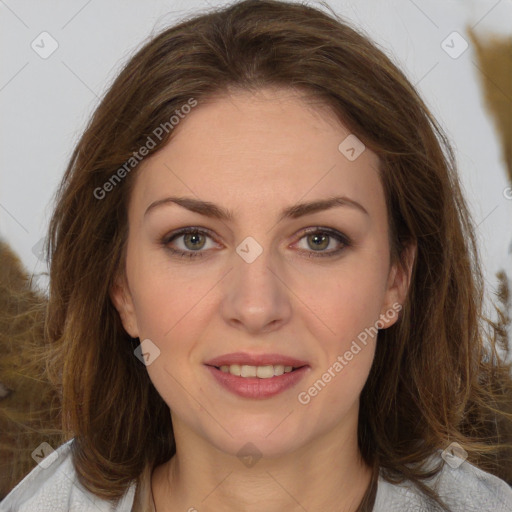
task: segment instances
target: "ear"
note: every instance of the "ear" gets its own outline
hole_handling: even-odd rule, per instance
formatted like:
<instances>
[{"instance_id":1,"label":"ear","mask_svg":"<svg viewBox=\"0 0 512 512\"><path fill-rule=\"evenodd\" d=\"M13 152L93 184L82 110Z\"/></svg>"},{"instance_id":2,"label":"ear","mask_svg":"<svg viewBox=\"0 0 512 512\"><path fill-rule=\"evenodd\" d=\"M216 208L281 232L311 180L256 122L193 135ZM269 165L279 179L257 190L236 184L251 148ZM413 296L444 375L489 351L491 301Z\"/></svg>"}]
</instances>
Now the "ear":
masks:
<instances>
[{"instance_id":1,"label":"ear","mask_svg":"<svg viewBox=\"0 0 512 512\"><path fill-rule=\"evenodd\" d=\"M411 280L412 272L417 252L417 243L414 241L407 244L405 248L403 257L404 261L403 266L397 262L391 266L389 273L385 298L380 314L379 322L384 330L394 324L399 318L397 312L401 310L406 299Z\"/></svg>"},{"instance_id":2,"label":"ear","mask_svg":"<svg viewBox=\"0 0 512 512\"><path fill-rule=\"evenodd\" d=\"M115 279L109 291L110 298L119 314L124 328L129 335L133 338L139 337L139 333L136 320L135 310L131 294L126 279L124 275L118 275Z\"/></svg>"}]
</instances>

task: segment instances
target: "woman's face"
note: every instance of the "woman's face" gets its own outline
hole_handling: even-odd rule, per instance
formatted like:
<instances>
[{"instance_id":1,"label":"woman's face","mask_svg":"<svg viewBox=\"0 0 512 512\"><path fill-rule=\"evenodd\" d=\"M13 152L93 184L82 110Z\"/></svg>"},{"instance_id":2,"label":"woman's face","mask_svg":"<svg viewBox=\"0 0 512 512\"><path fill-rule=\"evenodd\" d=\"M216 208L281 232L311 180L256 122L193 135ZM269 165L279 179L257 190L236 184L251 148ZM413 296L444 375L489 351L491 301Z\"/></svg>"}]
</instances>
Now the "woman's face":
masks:
<instances>
[{"instance_id":1,"label":"woman's face","mask_svg":"<svg viewBox=\"0 0 512 512\"><path fill-rule=\"evenodd\" d=\"M243 92L196 107L178 125L170 142L138 168L128 213L129 227L125 280L112 290L112 297L128 333L144 342L147 370L154 385L171 410L173 422L225 452L235 454L249 441L267 456L289 452L335 430L355 433L359 396L370 370L375 348L375 328L385 328L394 323L407 289L407 277L390 264L386 203L378 172L378 158L373 152L358 145L358 141L324 109L309 107L293 91L268 89L255 95ZM345 198L325 209L313 206L335 197ZM221 364L236 373L238 363L246 377L224 372ZM303 367L290 373L264 378L288 369L281 366ZM179 206L170 197L190 200ZM198 233L178 233L189 226ZM230 212L230 217L220 218L219 212Z\"/></svg>"}]
</instances>

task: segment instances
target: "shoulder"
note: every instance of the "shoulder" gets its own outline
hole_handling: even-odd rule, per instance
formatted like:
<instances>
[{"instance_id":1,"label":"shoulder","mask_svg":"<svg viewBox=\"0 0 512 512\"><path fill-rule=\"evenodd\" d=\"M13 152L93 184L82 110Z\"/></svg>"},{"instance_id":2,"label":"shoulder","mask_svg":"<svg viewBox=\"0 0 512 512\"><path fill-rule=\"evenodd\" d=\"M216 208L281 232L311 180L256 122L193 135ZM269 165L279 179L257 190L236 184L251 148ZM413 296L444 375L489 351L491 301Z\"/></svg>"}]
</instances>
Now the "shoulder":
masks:
<instances>
[{"instance_id":1,"label":"shoulder","mask_svg":"<svg viewBox=\"0 0 512 512\"><path fill-rule=\"evenodd\" d=\"M478 468L466 461L460 461L460 465L455 464L451 465L444 462L442 468L439 473L425 483L431 488L436 491L452 512L512 512L512 488L504 481L497 477ZM400 484L392 484L379 477L374 512L382 512L390 510L404 510L422 512L427 512L441 510L432 505L420 491L410 482L404 482Z\"/></svg>"},{"instance_id":2,"label":"shoulder","mask_svg":"<svg viewBox=\"0 0 512 512\"><path fill-rule=\"evenodd\" d=\"M49 446L41 448L42 460L23 480L16 485L0 504L0 512L65 512L72 510L78 512L97 511L112 512L110 511L130 512L134 497L135 485L133 484L118 505L114 507L108 502L97 497L88 491L79 483L73 464L71 454L71 446L73 438L53 451Z\"/></svg>"}]
</instances>

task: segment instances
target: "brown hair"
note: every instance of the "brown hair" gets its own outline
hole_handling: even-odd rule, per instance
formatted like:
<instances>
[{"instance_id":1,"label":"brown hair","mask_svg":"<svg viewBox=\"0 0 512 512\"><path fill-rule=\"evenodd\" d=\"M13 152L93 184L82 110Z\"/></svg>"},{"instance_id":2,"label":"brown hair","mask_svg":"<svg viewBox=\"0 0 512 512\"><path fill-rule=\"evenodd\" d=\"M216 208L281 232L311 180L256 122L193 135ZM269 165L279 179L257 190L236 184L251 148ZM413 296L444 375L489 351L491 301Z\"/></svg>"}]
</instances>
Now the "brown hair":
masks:
<instances>
[{"instance_id":1,"label":"brown hair","mask_svg":"<svg viewBox=\"0 0 512 512\"><path fill-rule=\"evenodd\" d=\"M0 500L34 467L35 462L31 455L42 439L54 447L61 439L62 433L59 427L59 395L44 376L45 357L39 357L44 338L44 325L47 303L47 299L43 292L36 288L31 277L24 269L20 260L8 244L0 240L0 440Z\"/></svg>"},{"instance_id":2,"label":"brown hair","mask_svg":"<svg viewBox=\"0 0 512 512\"><path fill-rule=\"evenodd\" d=\"M421 465L429 457L455 440L469 453L469 461L512 483L511 410L512 384L509 371L496 349L501 340L506 347L506 330L482 316L483 283L473 225L456 173L455 158L445 135L408 79L374 43L339 17L299 3L249 0L189 18L155 36L130 59L100 103L74 151L57 194L57 203L49 228L50 291L45 334L49 343L48 375L62 393L63 430L74 438L73 458L81 483L99 497L116 501L133 481L176 453L170 411L153 386L144 366L133 354L140 340L128 336L108 295L115 277L123 272L127 229L127 207L135 171L127 170L126 164L156 130L192 99L201 103L230 90L257 90L264 87L294 88L327 107L380 159L380 172L388 204L392 260L404 264L404 249L410 241L418 244L411 285L399 322L379 334L374 363L361 397L359 437L360 451L369 465L378 465L389 482L409 478L434 500L439 497L421 482L429 474ZM158 152L173 134L170 128L148 154Z\"/></svg>"}]
</instances>

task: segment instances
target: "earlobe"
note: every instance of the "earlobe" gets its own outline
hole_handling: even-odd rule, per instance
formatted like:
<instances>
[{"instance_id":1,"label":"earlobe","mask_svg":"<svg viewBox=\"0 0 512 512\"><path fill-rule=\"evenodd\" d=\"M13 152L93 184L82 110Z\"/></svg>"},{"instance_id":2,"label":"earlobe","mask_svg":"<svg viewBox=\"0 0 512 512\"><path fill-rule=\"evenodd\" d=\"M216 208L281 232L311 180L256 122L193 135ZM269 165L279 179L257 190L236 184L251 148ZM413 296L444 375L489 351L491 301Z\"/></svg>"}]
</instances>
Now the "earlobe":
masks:
<instances>
[{"instance_id":1,"label":"earlobe","mask_svg":"<svg viewBox=\"0 0 512 512\"><path fill-rule=\"evenodd\" d=\"M133 338L139 337L133 304L126 281L123 277L117 277L109 290L110 297L114 305L120 316L124 328L129 335Z\"/></svg>"}]
</instances>

